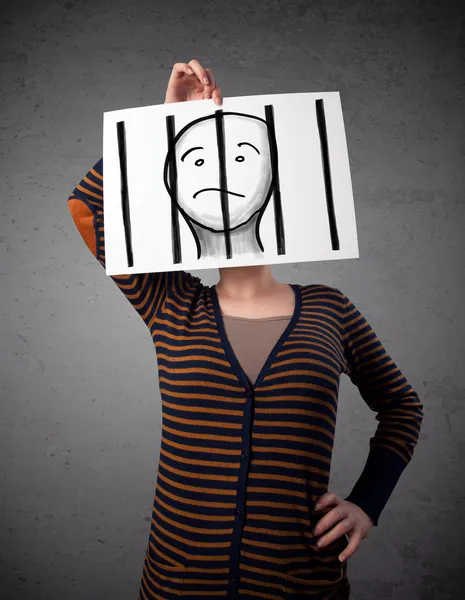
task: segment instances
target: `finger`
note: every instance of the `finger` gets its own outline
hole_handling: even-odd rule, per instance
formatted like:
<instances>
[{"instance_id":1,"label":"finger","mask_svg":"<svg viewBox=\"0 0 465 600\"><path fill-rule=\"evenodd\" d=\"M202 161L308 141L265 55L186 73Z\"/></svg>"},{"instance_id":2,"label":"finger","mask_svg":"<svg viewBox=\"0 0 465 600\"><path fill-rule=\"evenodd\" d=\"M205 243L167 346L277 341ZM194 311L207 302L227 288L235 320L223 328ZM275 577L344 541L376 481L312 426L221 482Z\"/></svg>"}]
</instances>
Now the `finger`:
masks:
<instances>
[{"instance_id":1,"label":"finger","mask_svg":"<svg viewBox=\"0 0 465 600\"><path fill-rule=\"evenodd\" d=\"M204 91L204 97L205 99L209 99L213 98L213 92L215 88L216 84L216 83L212 70L209 68L205 68L206 73L209 80L209 84L205 86Z\"/></svg>"},{"instance_id":2,"label":"finger","mask_svg":"<svg viewBox=\"0 0 465 600\"><path fill-rule=\"evenodd\" d=\"M358 549L360 545L361 541L361 536L359 532L354 530L349 536L350 540L349 543L343 552L340 554L339 559L342 563L343 562L353 556Z\"/></svg>"},{"instance_id":3,"label":"finger","mask_svg":"<svg viewBox=\"0 0 465 600\"><path fill-rule=\"evenodd\" d=\"M185 75L185 74L190 75L194 74L193 70L185 63L175 63L172 70L171 78L173 79L177 79Z\"/></svg>"},{"instance_id":4,"label":"finger","mask_svg":"<svg viewBox=\"0 0 465 600\"><path fill-rule=\"evenodd\" d=\"M220 105L222 102L222 96L221 91L217 83L212 70L209 68L205 68L206 71L210 80L210 85L211 83L212 89L211 98L214 100L215 104Z\"/></svg>"},{"instance_id":5,"label":"finger","mask_svg":"<svg viewBox=\"0 0 465 600\"><path fill-rule=\"evenodd\" d=\"M213 76L210 69L206 69L207 75L209 79L209 84L205 84L204 87L204 99L211 99L212 97L212 93L215 87L215 84Z\"/></svg>"},{"instance_id":6,"label":"finger","mask_svg":"<svg viewBox=\"0 0 465 600\"><path fill-rule=\"evenodd\" d=\"M212 93L212 98L217 105L221 105L222 101L222 94L220 88L217 86L216 86Z\"/></svg>"},{"instance_id":7,"label":"finger","mask_svg":"<svg viewBox=\"0 0 465 600\"><path fill-rule=\"evenodd\" d=\"M342 536L349 531L353 530L353 523L348 519L344 519L336 525L327 533L319 539L317 543L317 547L320 548L324 547L330 544Z\"/></svg>"},{"instance_id":8,"label":"finger","mask_svg":"<svg viewBox=\"0 0 465 600\"><path fill-rule=\"evenodd\" d=\"M209 83L212 87L212 89L214 89L216 85L216 83L214 75L212 69L208 68L205 68L205 70L209 79Z\"/></svg>"},{"instance_id":9,"label":"finger","mask_svg":"<svg viewBox=\"0 0 465 600\"><path fill-rule=\"evenodd\" d=\"M343 501L337 495L329 491L320 497L315 505L315 510L321 510L331 505L338 504Z\"/></svg>"},{"instance_id":10,"label":"finger","mask_svg":"<svg viewBox=\"0 0 465 600\"><path fill-rule=\"evenodd\" d=\"M196 59L192 59L188 64L188 65L194 72L199 81L200 82L204 85L209 85L210 81L208 75L206 71Z\"/></svg>"},{"instance_id":11,"label":"finger","mask_svg":"<svg viewBox=\"0 0 465 600\"><path fill-rule=\"evenodd\" d=\"M343 519L347 518L347 511L337 506L332 509L323 517L319 521L315 527L313 532L316 536L320 535L330 527Z\"/></svg>"}]
</instances>

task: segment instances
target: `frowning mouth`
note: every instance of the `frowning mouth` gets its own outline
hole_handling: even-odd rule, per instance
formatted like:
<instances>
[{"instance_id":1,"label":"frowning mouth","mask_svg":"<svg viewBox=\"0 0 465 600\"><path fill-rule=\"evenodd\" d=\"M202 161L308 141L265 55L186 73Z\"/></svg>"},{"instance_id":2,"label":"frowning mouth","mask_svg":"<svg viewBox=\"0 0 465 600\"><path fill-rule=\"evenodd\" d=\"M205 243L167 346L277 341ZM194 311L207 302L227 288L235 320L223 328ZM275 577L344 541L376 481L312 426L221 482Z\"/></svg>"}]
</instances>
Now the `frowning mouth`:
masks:
<instances>
[{"instance_id":1,"label":"frowning mouth","mask_svg":"<svg viewBox=\"0 0 465 600\"><path fill-rule=\"evenodd\" d=\"M228 194L240 197L245 197L245 195L240 194L218 188L205 188L196 192L193 196L194 200L200 193L208 191L214 191L225 192Z\"/></svg>"}]
</instances>

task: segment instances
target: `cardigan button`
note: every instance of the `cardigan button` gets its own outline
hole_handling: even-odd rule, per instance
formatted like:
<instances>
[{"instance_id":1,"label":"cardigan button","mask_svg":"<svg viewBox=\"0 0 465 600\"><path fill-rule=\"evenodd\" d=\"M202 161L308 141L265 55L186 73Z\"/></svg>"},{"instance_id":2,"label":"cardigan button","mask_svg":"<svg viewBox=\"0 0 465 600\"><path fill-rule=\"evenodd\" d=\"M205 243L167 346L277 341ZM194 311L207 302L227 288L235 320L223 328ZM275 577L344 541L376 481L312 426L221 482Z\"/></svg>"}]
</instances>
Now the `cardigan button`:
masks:
<instances>
[{"instance_id":1,"label":"cardigan button","mask_svg":"<svg viewBox=\"0 0 465 600\"><path fill-rule=\"evenodd\" d=\"M245 450L243 450L241 454L241 458L244 459L246 459L248 455L248 452Z\"/></svg>"},{"instance_id":2,"label":"cardigan button","mask_svg":"<svg viewBox=\"0 0 465 600\"><path fill-rule=\"evenodd\" d=\"M237 520L241 518L242 516L241 512L238 510L236 510L235 513L235 519Z\"/></svg>"}]
</instances>

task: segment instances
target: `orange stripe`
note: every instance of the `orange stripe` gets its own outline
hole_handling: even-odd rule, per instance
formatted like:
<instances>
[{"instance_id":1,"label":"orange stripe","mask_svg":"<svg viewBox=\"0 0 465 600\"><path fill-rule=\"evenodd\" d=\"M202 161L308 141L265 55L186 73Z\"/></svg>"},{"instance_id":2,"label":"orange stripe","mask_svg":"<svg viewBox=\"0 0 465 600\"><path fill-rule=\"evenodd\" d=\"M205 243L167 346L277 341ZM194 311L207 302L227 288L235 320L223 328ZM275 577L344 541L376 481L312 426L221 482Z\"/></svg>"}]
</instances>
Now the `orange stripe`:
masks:
<instances>
[{"instance_id":1,"label":"orange stripe","mask_svg":"<svg viewBox=\"0 0 465 600\"><path fill-rule=\"evenodd\" d=\"M233 391L238 393L243 392L244 387L233 386L222 383L216 382L212 382L201 380L178 380L178 381L164 377L165 376L160 376L159 381L170 385L177 386L196 386L200 388L205 387L217 389Z\"/></svg>"},{"instance_id":2,"label":"orange stripe","mask_svg":"<svg viewBox=\"0 0 465 600\"><path fill-rule=\"evenodd\" d=\"M188 306L186 307L179 304L172 298L167 298L167 305L173 305L178 311L186 314L186 316L191 314L192 307ZM198 318L201 316L207 317L209 323L210 321L209 316L210 316L208 312L203 308L193 313L192 317ZM197 323L194 320L193 323ZM179 318L179 313L178 316Z\"/></svg>"},{"instance_id":3,"label":"orange stripe","mask_svg":"<svg viewBox=\"0 0 465 600\"><path fill-rule=\"evenodd\" d=\"M191 324L187 325L180 325L166 319L155 316L151 320L150 325L157 323L160 325L167 325L170 329L174 329L178 331L187 331L192 332L193 328ZM204 327L206 328L197 327L201 324L206 324L211 325L211 321L207 320L202 320L195 323L195 331L209 333L213 333L217 335L217 330L210 327ZM173 316L177 316L173 312L165 308L162 314L170 314ZM219 340L219 336L217 339Z\"/></svg>"},{"instance_id":4,"label":"orange stripe","mask_svg":"<svg viewBox=\"0 0 465 600\"><path fill-rule=\"evenodd\" d=\"M321 454L310 452L306 452L305 455L309 458L314 458L321 461L331 464L331 459L327 458ZM332 446L320 440L315 440L312 444L318 448L324 448L326 451L331 452ZM271 441L275 439L274 434L269 434L261 433L254 436L258 438ZM254 450L258 452L266 452L270 448L258 448L254 446ZM253 460L254 464L265 464L264 462L255 460ZM305 465L313 470L313 465ZM288 451L292 454L292 453L296 451L292 449ZM274 464L283 464L278 461ZM280 447L279 452L281 453L282 449ZM295 467L299 466L300 466L296 464Z\"/></svg>"},{"instance_id":5,"label":"orange stripe","mask_svg":"<svg viewBox=\"0 0 465 600\"><path fill-rule=\"evenodd\" d=\"M214 338L202 335L192 335L186 336L176 335L163 330L158 332L159 336L164 337L170 339L182 341L200 341L216 343L220 343L218 338ZM191 332L196 331L191 328L190 330ZM199 328L199 333L206 330L200 330Z\"/></svg>"},{"instance_id":6,"label":"orange stripe","mask_svg":"<svg viewBox=\"0 0 465 600\"><path fill-rule=\"evenodd\" d=\"M103 199L103 196L99 194L93 192L84 187L79 184L75 187L81 191L82 191L86 194L99 199Z\"/></svg>"},{"instance_id":7,"label":"orange stripe","mask_svg":"<svg viewBox=\"0 0 465 600\"><path fill-rule=\"evenodd\" d=\"M406 463L408 463L408 460L406 456L394 447L376 440L374 440L372 445L376 446L386 448L392 451L402 458L405 462Z\"/></svg>"},{"instance_id":8,"label":"orange stripe","mask_svg":"<svg viewBox=\"0 0 465 600\"><path fill-rule=\"evenodd\" d=\"M90 170L91 173L96 177L102 181L103 181L103 176L100 174L92 167Z\"/></svg>"},{"instance_id":9,"label":"orange stripe","mask_svg":"<svg viewBox=\"0 0 465 600\"><path fill-rule=\"evenodd\" d=\"M323 386L321 386L308 382L303 383L299 382L293 382L289 384L279 384L264 386L260 386L260 391L269 391L291 389L310 389L325 392L330 396L337 402L337 395L334 391L330 390Z\"/></svg>"},{"instance_id":10,"label":"orange stripe","mask_svg":"<svg viewBox=\"0 0 465 600\"><path fill-rule=\"evenodd\" d=\"M147 310L142 316L142 317L146 323L147 321L149 314L156 315L160 309L160 307L164 301L166 297L166 277L160 275L156 277L157 284L154 292L154 296ZM151 328L151 319L148 323L149 328Z\"/></svg>"},{"instance_id":11,"label":"orange stripe","mask_svg":"<svg viewBox=\"0 0 465 600\"><path fill-rule=\"evenodd\" d=\"M229 367L229 362L213 357L207 357L198 355L182 356L169 356L165 354L157 352L157 357L160 359L164 359L173 362L199 361L204 361L207 359L209 363L213 362L214 363L222 366ZM158 347L158 341L154 344Z\"/></svg>"},{"instance_id":12,"label":"orange stripe","mask_svg":"<svg viewBox=\"0 0 465 600\"><path fill-rule=\"evenodd\" d=\"M213 421L211 418L207 421L202 421L187 419L179 417L176 417L172 415L164 414L162 419L165 421L171 421L175 423L179 423L192 425L194 424L198 426L210 427L214 426L223 429L234 429L239 430L244 426L240 423L231 423L220 421Z\"/></svg>"},{"instance_id":13,"label":"orange stripe","mask_svg":"<svg viewBox=\"0 0 465 600\"><path fill-rule=\"evenodd\" d=\"M325 362L317 360L313 358L313 353L323 357L328 358L327 355L324 354L315 350L312 354L311 365L319 365L334 372L337 378L341 374L329 364ZM275 362L271 365L273 370L284 366L293 365L299 362L305 361L304 357L301 359L289 359ZM268 377L267 375L264 379L264 382ZM306 373L308 371L302 371L302 373ZM288 371L284 371L284 373L288 373ZM302 351L308 351L306 349ZM296 375L297 373L300 371L296 371Z\"/></svg>"},{"instance_id":14,"label":"orange stripe","mask_svg":"<svg viewBox=\"0 0 465 600\"><path fill-rule=\"evenodd\" d=\"M336 378L330 376L320 372L309 370L298 370L286 371L270 374L265 377L262 381L267 381L273 379L285 378L290 377L294 377L298 375L310 377L315 377L326 380L333 384L337 384L337 378L340 376L336 369L330 368L336 374ZM281 385L289 385L293 386L295 382L294 381L290 382L285 382ZM323 363L318 363L325 367L328 367ZM312 364L314 364L318 361L312 361Z\"/></svg>"},{"instance_id":15,"label":"orange stripe","mask_svg":"<svg viewBox=\"0 0 465 600\"><path fill-rule=\"evenodd\" d=\"M256 408L257 415L282 414L286 415L288 414L309 416L319 420L328 422L331 427L335 427L336 421L329 416L316 411L306 410L284 409L277 409L275 410ZM263 421L258 419L254 422L257 427L268 427L277 428L282 427L285 423L285 427L305 429L309 431L319 431L328 434L328 430L313 423L307 423L300 421L296 422L288 421ZM268 435L255 433L255 435L259 438L263 436L267 439L273 439ZM332 412L336 418L336 411L333 409ZM305 441L305 438L298 440L301 441ZM316 443L315 439L312 443Z\"/></svg>"},{"instance_id":16,"label":"orange stripe","mask_svg":"<svg viewBox=\"0 0 465 600\"><path fill-rule=\"evenodd\" d=\"M103 187L97 184L90 179L86 176L83 179L84 181L97 189L101 190L103 193Z\"/></svg>"},{"instance_id":17,"label":"orange stripe","mask_svg":"<svg viewBox=\"0 0 465 600\"><path fill-rule=\"evenodd\" d=\"M204 345L197 345L195 344L187 346L174 346L163 342L157 341L157 345L164 348L174 352L189 352L193 350L207 350L223 355L225 354L223 349L215 347ZM202 360L210 360L210 356L204 356Z\"/></svg>"},{"instance_id":18,"label":"orange stripe","mask_svg":"<svg viewBox=\"0 0 465 600\"><path fill-rule=\"evenodd\" d=\"M337 352L331 347L329 348L316 340L312 341L306 340L295 340L289 339L284 342L283 347L287 347L292 346L292 348L288 350L282 350L276 355L278 357L296 352L309 352L316 353L323 357L328 358L328 351L330 356L334 358L338 362L342 361L343 357L342 352ZM315 346L327 350L326 353L315 350ZM303 359L299 358L294 360L297 362ZM305 346L310 346L310 348L306 348Z\"/></svg>"},{"instance_id":19,"label":"orange stripe","mask_svg":"<svg viewBox=\"0 0 465 600\"><path fill-rule=\"evenodd\" d=\"M225 404L225 398L217 395L181 392L174 392L163 388L161 391L163 396L167 396L189 400L211 400ZM215 414L222 414L224 411L218 409L214 409L210 407L188 406L177 404L179 405L172 405L178 410L203 412ZM245 402L240 398L228 398L226 399L229 404L242 404ZM223 414L239 414L235 412L231 413L225 410ZM243 414L241 410L240 414Z\"/></svg>"},{"instance_id":20,"label":"orange stripe","mask_svg":"<svg viewBox=\"0 0 465 600\"><path fill-rule=\"evenodd\" d=\"M333 331L336 337L336 339L339 334L340 330L340 317L339 313L336 313L336 318L326 314L324 315L317 315L313 317L307 316L303 313L299 322L299 327L301 323L311 325L313 324L328 328ZM326 306L324 310L328 310Z\"/></svg>"},{"instance_id":21,"label":"orange stripe","mask_svg":"<svg viewBox=\"0 0 465 600\"><path fill-rule=\"evenodd\" d=\"M224 378L233 380L238 381L237 376L233 373L224 372L213 369L204 368L196 367L183 367L171 368L161 364L158 365L158 369L169 373L182 374L205 374Z\"/></svg>"}]
</instances>

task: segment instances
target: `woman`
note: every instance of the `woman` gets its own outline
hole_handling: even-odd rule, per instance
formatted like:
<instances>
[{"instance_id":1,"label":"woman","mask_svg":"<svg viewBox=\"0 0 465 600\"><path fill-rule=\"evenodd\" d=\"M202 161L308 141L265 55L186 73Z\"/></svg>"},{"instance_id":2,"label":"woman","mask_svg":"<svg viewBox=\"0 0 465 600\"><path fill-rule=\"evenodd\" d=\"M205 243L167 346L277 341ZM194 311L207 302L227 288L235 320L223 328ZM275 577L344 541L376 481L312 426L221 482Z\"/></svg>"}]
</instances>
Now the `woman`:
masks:
<instances>
[{"instance_id":1,"label":"woman","mask_svg":"<svg viewBox=\"0 0 465 600\"><path fill-rule=\"evenodd\" d=\"M416 446L423 416L422 403L358 309L340 290L322 284L288 285L274 279L269 266L220 268L220 283L209 288L187 272L151 273L111 277L148 326L156 350L163 411L162 441L149 539L140 586L138 600L211 597L281 599L348 599L347 563L378 518ZM340 373L348 375L380 422L371 443L367 463L351 494L345 499L327 492L335 427ZM67 201L79 232L96 258L105 266L102 159L86 175ZM208 98L221 105L222 95L211 71L194 60L174 65L166 93L166 103Z\"/></svg>"}]
</instances>

